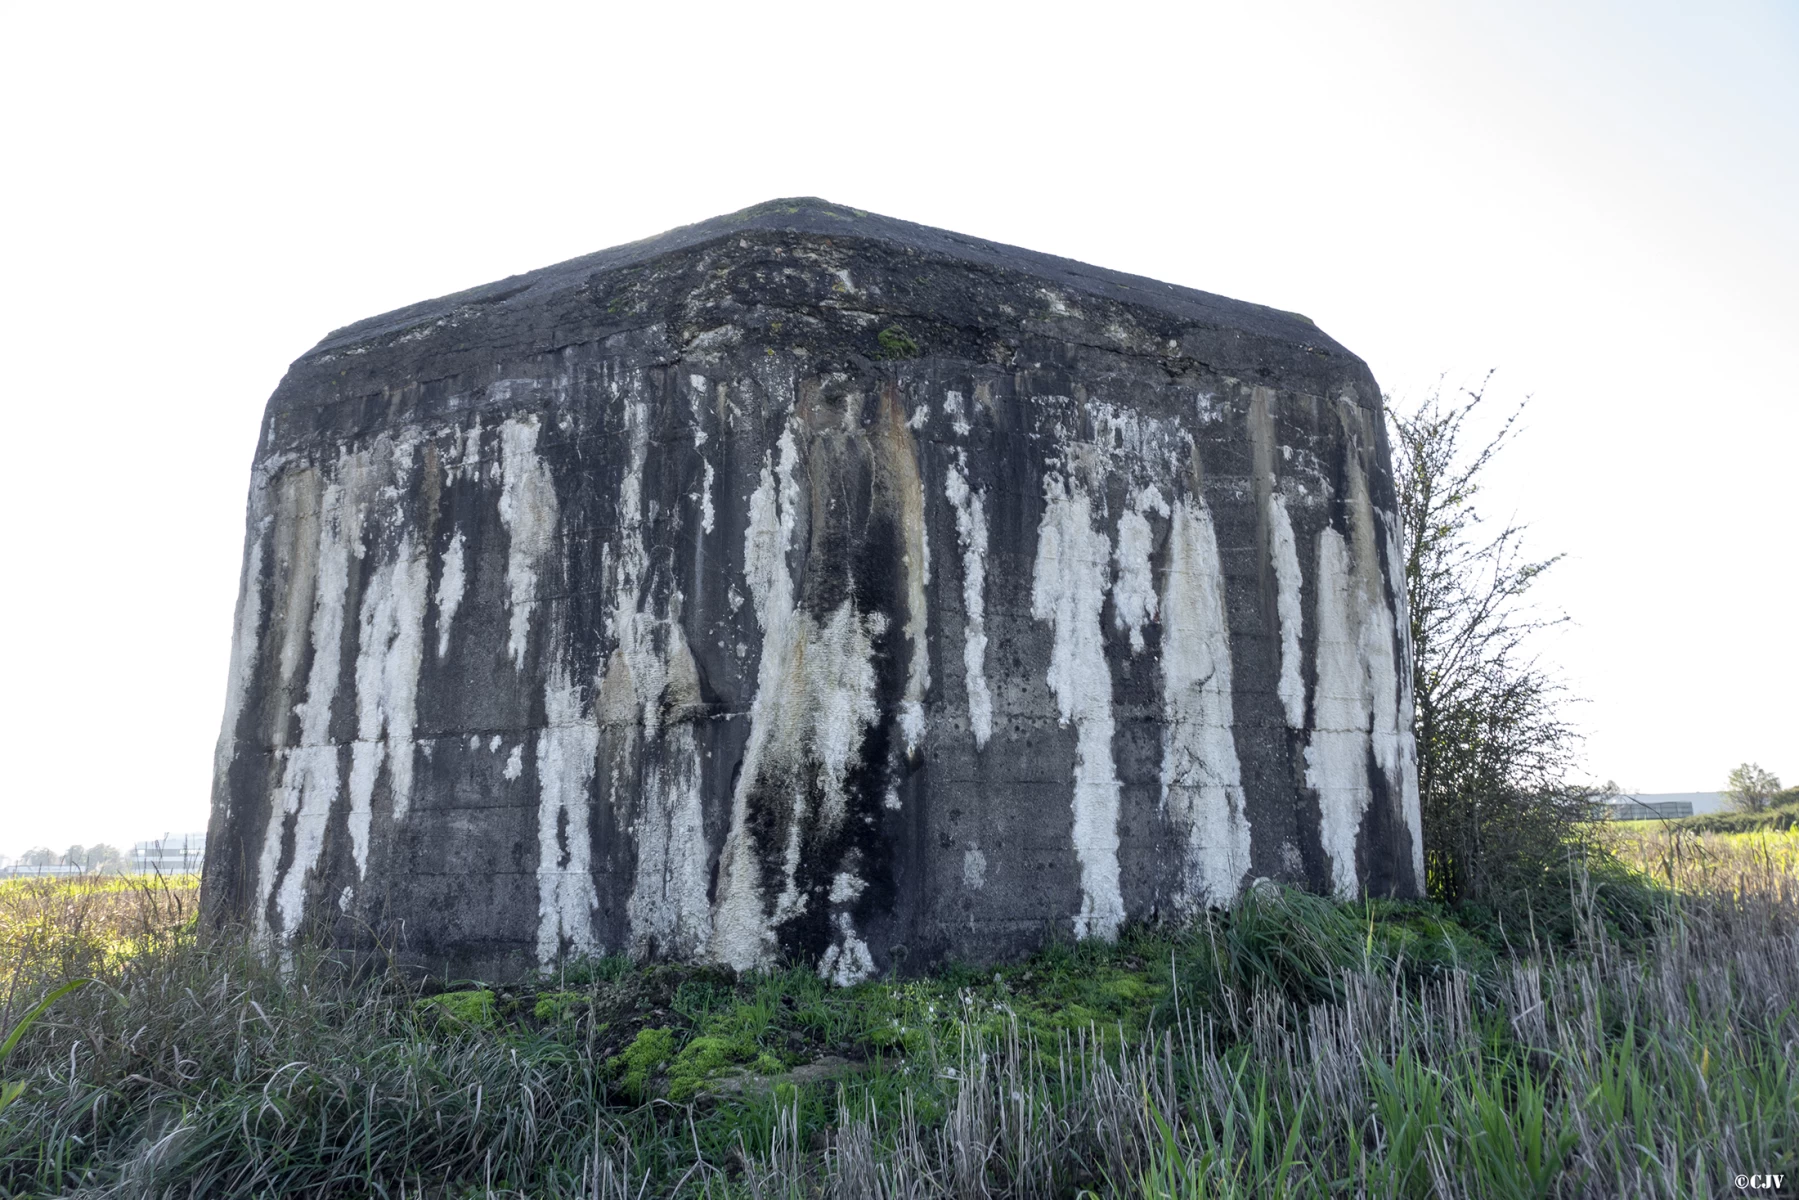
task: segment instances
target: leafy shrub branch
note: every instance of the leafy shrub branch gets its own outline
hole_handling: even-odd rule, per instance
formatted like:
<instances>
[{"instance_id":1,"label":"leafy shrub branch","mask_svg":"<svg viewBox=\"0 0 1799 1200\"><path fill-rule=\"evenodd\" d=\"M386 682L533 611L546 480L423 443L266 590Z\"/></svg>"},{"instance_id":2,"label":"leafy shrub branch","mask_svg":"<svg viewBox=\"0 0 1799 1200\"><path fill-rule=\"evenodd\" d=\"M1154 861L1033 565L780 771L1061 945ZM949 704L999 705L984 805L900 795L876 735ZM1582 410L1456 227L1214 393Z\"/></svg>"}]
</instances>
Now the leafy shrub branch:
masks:
<instances>
[{"instance_id":1,"label":"leafy shrub branch","mask_svg":"<svg viewBox=\"0 0 1799 1200\"><path fill-rule=\"evenodd\" d=\"M1579 749L1577 732L1566 717L1567 691L1534 651L1541 634L1566 618L1545 613L1531 604L1530 589L1561 557L1533 558L1523 546L1526 527L1515 522L1489 523L1478 504L1492 464L1514 435L1522 404L1483 442L1471 429L1485 399L1490 375L1479 387L1446 396L1439 385L1408 412L1387 409L1405 538L1405 575L1409 603L1427 888L1433 900L1486 907L1502 920L1528 920L1566 896L1568 854L1598 854L1588 831L1601 789L1570 783Z\"/></svg>"}]
</instances>

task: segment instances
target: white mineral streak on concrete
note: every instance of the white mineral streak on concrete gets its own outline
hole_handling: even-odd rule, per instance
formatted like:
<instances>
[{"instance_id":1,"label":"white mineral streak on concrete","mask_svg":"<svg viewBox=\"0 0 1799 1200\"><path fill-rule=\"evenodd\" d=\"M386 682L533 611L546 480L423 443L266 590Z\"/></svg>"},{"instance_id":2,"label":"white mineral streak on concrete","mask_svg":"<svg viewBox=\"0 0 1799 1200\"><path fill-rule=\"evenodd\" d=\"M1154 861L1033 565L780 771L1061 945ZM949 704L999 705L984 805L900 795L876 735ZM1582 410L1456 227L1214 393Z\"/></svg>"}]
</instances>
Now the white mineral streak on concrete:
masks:
<instances>
[{"instance_id":1,"label":"white mineral streak on concrete","mask_svg":"<svg viewBox=\"0 0 1799 1200\"><path fill-rule=\"evenodd\" d=\"M876 641L887 629L887 617L882 613L858 614L847 599L821 625L809 614L799 614L801 666L800 677L801 692L781 715L789 727L785 731L796 754L787 762L815 764L820 794L820 817L826 830L837 830L847 815L847 797L844 785L849 771L856 763L864 734L880 717L874 694L877 682L873 662Z\"/></svg>"},{"instance_id":2,"label":"white mineral streak on concrete","mask_svg":"<svg viewBox=\"0 0 1799 1200\"><path fill-rule=\"evenodd\" d=\"M637 855L633 891L627 905L632 953L690 958L705 949L711 935L711 914L708 899L708 847L704 833L701 755L691 718L681 717L662 726L660 753L650 755L645 764L640 797L640 813L635 827ZM698 703L697 669L678 625L669 626L671 666L667 694L677 712Z\"/></svg>"},{"instance_id":3,"label":"white mineral streak on concrete","mask_svg":"<svg viewBox=\"0 0 1799 1200\"><path fill-rule=\"evenodd\" d=\"M1112 589L1116 625L1119 630L1128 631L1132 654L1140 653L1144 647L1143 628L1157 619L1158 600L1150 560L1153 547L1153 532L1146 514L1157 513L1166 518L1169 514L1169 506L1152 483L1132 495L1130 506L1118 518L1117 573Z\"/></svg>"},{"instance_id":4,"label":"white mineral streak on concrete","mask_svg":"<svg viewBox=\"0 0 1799 1200\"><path fill-rule=\"evenodd\" d=\"M930 684L928 645L926 640L925 589L920 580L921 572L908 554L908 578L911 603L905 631L914 649L908 671L907 686L898 709L899 724L908 754L916 754L925 734L925 711L922 703ZM922 535L919 540L920 554L924 553Z\"/></svg>"},{"instance_id":5,"label":"white mineral streak on concrete","mask_svg":"<svg viewBox=\"0 0 1799 1200\"><path fill-rule=\"evenodd\" d=\"M834 915L835 937L820 959L818 970L820 976L840 986L849 986L863 981L874 973L874 963L866 943L858 936L849 912L840 909ZM866 882L852 872L840 870L833 878L828 897L830 904L841 906L853 903L866 889Z\"/></svg>"},{"instance_id":6,"label":"white mineral streak on concrete","mask_svg":"<svg viewBox=\"0 0 1799 1200\"><path fill-rule=\"evenodd\" d=\"M792 584L787 561L800 494L793 478L798 452L791 427L783 431L778 443L779 458L772 475L766 462L760 473L758 486L748 499L748 519L746 524L744 574L758 623L766 628L769 619L781 619L792 610Z\"/></svg>"},{"instance_id":7,"label":"white mineral streak on concrete","mask_svg":"<svg viewBox=\"0 0 1799 1200\"><path fill-rule=\"evenodd\" d=\"M523 772L523 744L521 743L512 747L503 771L503 777L510 781L515 781L520 778Z\"/></svg>"},{"instance_id":8,"label":"white mineral streak on concrete","mask_svg":"<svg viewBox=\"0 0 1799 1200\"><path fill-rule=\"evenodd\" d=\"M1224 584L1214 526L1204 501L1181 499L1173 507L1163 608L1163 712L1162 802L1176 828L1185 830L1187 841L1176 908L1185 914L1233 902L1250 867L1251 836L1233 730L1232 671Z\"/></svg>"},{"instance_id":9,"label":"white mineral streak on concrete","mask_svg":"<svg viewBox=\"0 0 1799 1200\"><path fill-rule=\"evenodd\" d=\"M359 486L367 470L366 455L358 453L339 459L338 478L326 486L319 510L316 577L310 631L313 654L304 699L299 708L299 744L289 749L264 840L258 876L263 900L256 911L259 933L292 939L302 920L307 875L315 868L340 786L338 748L329 738L332 708L338 686L350 561L361 540ZM286 819L293 817L293 854L285 872L279 875ZM280 921L278 932L268 924L268 902L271 898Z\"/></svg>"},{"instance_id":10,"label":"white mineral streak on concrete","mask_svg":"<svg viewBox=\"0 0 1799 1200\"><path fill-rule=\"evenodd\" d=\"M849 871L839 871L833 878L832 886L829 893L829 900L836 904L847 903L856 899L866 890L867 885L865 881Z\"/></svg>"},{"instance_id":11,"label":"white mineral streak on concrete","mask_svg":"<svg viewBox=\"0 0 1799 1200\"><path fill-rule=\"evenodd\" d=\"M1414 876L1420 888L1424 882L1421 805L1418 782L1416 741L1414 731L1415 695L1410 671L1400 671L1398 683L1398 708L1396 722L1399 737L1396 788L1402 799L1402 812L1411 841ZM1389 583L1396 600L1393 622L1399 647L1399 662L1406 665L1413 661L1403 553L1401 549L1402 528L1397 513L1381 512L1381 521L1386 535L1383 541Z\"/></svg>"},{"instance_id":12,"label":"white mineral streak on concrete","mask_svg":"<svg viewBox=\"0 0 1799 1200\"><path fill-rule=\"evenodd\" d=\"M1320 539L1318 693L1314 700L1313 735L1307 751L1307 780L1320 796L1324 847L1333 860L1333 888L1339 896L1354 897L1361 883L1354 859L1356 838L1373 795L1368 765L1371 757L1412 836L1412 866L1422 883L1422 848L1417 817L1416 749L1411 730L1410 680L1400 668L1408 659L1409 624L1403 596L1403 567L1396 538L1398 522L1386 513L1379 514L1385 529L1379 529L1364 475L1352 470L1349 477L1349 541L1330 529ZM1351 422L1365 417L1350 402L1341 403L1347 431L1354 437ZM1388 580L1399 597L1397 608L1387 600Z\"/></svg>"},{"instance_id":13,"label":"white mineral streak on concrete","mask_svg":"<svg viewBox=\"0 0 1799 1200\"><path fill-rule=\"evenodd\" d=\"M1118 861L1119 837L1117 828L1120 789L1111 749L1114 732L1110 670L1106 661L1100 619L1109 580L1112 546L1104 532L1093 527L1091 501L1085 489L1052 472L1045 480L1046 507L1039 528L1032 597L1033 617L1053 623L1054 640L1047 680L1058 701L1060 724L1074 723L1077 739L1073 797L1073 844L1081 870L1082 906L1074 921L1074 936L1114 938L1124 917Z\"/></svg>"},{"instance_id":14,"label":"white mineral streak on concrete","mask_svg":"<svg viewBox=\"0 0 1799 1200\"><path fill-rule=\"evenodd\" d=\"M1105 474L1116 471L1139 473L1149 470L1164 478L1183 470L1191 451L1191 442L1178 422L1148 417L1132 408L1094 401L1085 407L1093 428L1091 438L1063 442L1062 451L1077 477L1086 480L1096 491L1103 488ZM1167 510L1158 490L1152 485L1146 491L1141 489L1130 496L1131 506L1141 511Z\"/></svg>"},{"instance_id":15,"label":"white mineral streak on concrete","mask_svg":"<svg viewBox=\"0 0 1799 1200\"><path fill-rule=\"evenodd\" d=\"M616 505L617 529L613 605L607 624L616 641L601 688L600 719L621 739L611 754L615 774L636 754L642 764L635 829L637 858L627 913L631 953L689 957L704 946L711 931L705 872L707 850L703 832L700 752L689 719L699 700L698 672L678 621L680 595L669 596L670 613L659 614L649 593L650 557L645 541L643 483L649 445L650 415L647 404L633 399L624 403L630 455ZM702 395L706 380L696 375L691 381ZM701 431L695 435L695 448L706 439Z\"/></svg>"},{"instance_id":16,"label":"white mineral streak on concrete","mask_svg":"<svg viewBox=\"0 0 1799 1200\"><path fill-rule=\"evenodd\" d=\"M299 707L293 693L297 671L307 649L312 605L315 599L320 538L319 524L323 485L320 474L315 468L300 468L284 473L278 482L274 553L277 584L271 616L271 630L280 629L278 715L272 734L272 744L278 749L288 744L288 712ZM283 573L287 580L284 588L279 581Z\"/></svg>"},{"instance_id":17,"label":"white mineral streak on concrete","mask_svg":"<svg viewBox=\"0 0 1799 1200\"><path fill-rule=\"evenodd\" d=\"M731 824L721 858L718 902L714 908L709 956L743 971L770 964L776 949L774 926L804 911L808 900L797 889L801 830L809 820L829 834L848 816L845 783L868 729L880 716L875 700L874 647L888 627L884 613L858 614L847 600L822 621L795 608L794 586L786 559L801 498L793 477L799 456L791 428L781 434L778 465L763 467L757 489L749 499L745 546L745 576L763 639L749 735L733 800ZM751 792L767 793L784 788L788 810L782 814L783 880L770 916L766 910L755 846L747 827ZM848 978L863 969L868 952L850 930L848 914L835 917L842 935L827 978ZM818 812L807 811L807 792L816 788Z\"/></svg>"},{"instance_id":18,"label":"white mineral streak on concrete","mask_svg":"<svg viewBox=\"0 0 1799 1200\"><path fill-rule=\"evenodd\" d=\"M879 718L873 662L876 643L888 627L884 613L858 614L847 599L822 622L805 612L790 613L786 623L791 639L783 656L789 667L765 705L760 683L751 714L751 733L742 778L746 786L756 781L749 771L753 753L758 772L790 790L782 885L769 924L775 926L805 911L807 899L797 888L802 829L809 819L827 835L841 828L848 814L847 775L856 762L865 733ZM806 808L809 783L816 783L818 800L816 813Z\"/></svg>"},{"instance_id":19,"label":"white mineral streak on concrete","mask_svg":"<svg viewBox=\"0 0 1799 1200\"><path fill-rule=\"evenodd\" d=\"M703 822L701 761L693 724L685 722L669 725L664 736L664 757L649 764L644 781L644 812L637 825L637 870L628 910L634 953L646 953L653 939L656 952L686 960L705 950L711 935L711 915L707 897L708 851Z\"/></svg>"},{"instance_id":20,"label":"white mineral streak on concrete","mask_svg":"<svg viewBox=\"0 0 1799 1200\"><path fill-rule=\"evenodd\" d=\"M925 715L922 702L911 699L903 699L898 710L898 721L908 754L914 754L922 741L925 729Z\"/></svg>"},{"instance_id":21,"label":"white mineral streak on concrete","mask_svg":"<svg viewBox=\"0 0 1799 1200\"><path fill-rule=\"evenodd\" d=\"M710 461L703 461L703 488L701 498L701 531L706 534L713 533L715 526L715 511L712 495L715 478L715 470Z\"/></svg>"},{"instance_id":22,"label":"white mineral streak on concrete","mask_svg":"<svg viewBox=\"0 0 1799 1200\"><path fill-rule=\"evenodd\" d=\"M951 390L946 392L942 408L951 421L953 430L958 436L967 437L971 430L971 426L965 415L966 410L965 399L958 391Z\"/></svg>"},{"instance_id":23,"label":"white mineral streak on concrete","mask_svg":"<svg viewBox=\"0 0 1799 1200\"><path fill-rule=\"evenodd\" d=\"M259 634L261 624L263 544L275 519L270 515L258 518L249 545L240 585L228 675L225 711L215 750L215 806L224 803L228 797L226 775L236 755L238 726L260 653ZM266 506L267 488L263 486L254 490L252 503L258 513Z\"/></svg>"},{"instance_id":24,"label":"white mineral streak on concrete","mask_svg":"<svg viewBox=\"0 0 1799 1200\"><path fill-rule=\"evenodd\" d=\"M835 915L837 938L820 959L818 972L821 977L839 986L847 987L863 981L873 975L875 967L868 946L855 932L848 913L840 912Z\"/></svg>"},{"instance_id":25,"label":"white mineral streak on concrete","mask_svg":"<svg viewBox=\"0 0 1799 1200\"><path fill-rule=\"evenodd\" d=\"M569 680L566 668L558 661L545 688L546 726L538 733L535 761L538 780L539 906L538 957L541 967L551 967L565 954L590 953L597 949L591 918L598 901L591 870L591 835L589 825L589 791L598 750L599 726L583 712L579 689Z\"/></svg>"},{"instance_id":26,"label":"white mineral streak on concrete","mask_svg":"<svg viewBox=\"0 0 1799 1200\"><path fill-rule=\"evenodd\" d=\"M1359 588L1364 609L1360 615L1362 651L1370 705L1370 736L1375 762L1393 785L1393 795L1399 795L1401 755L1400 732L1398 721L1400 703L1394 626L1391 609L1386 605L1376 574L1373 587Z\"/></svg>"},{"instance_id":27,"label":"white mineral streak on concrete","mask_svg":"<svg viewBox=\"0 0 1799 1200\"><path fill-rule=\"evenodd\" d=\"M984 888L987 865L986 857L980 849L970 849L964 852L963 865L963 882L971 889L979 890Z\"/></svg>"},{"instance_id":28,"label":"white mineral streak on concrete","mask_svg":"<svg viewBox=\"0 0 1799 1200\"><path fill-rule=\"evenodd\" d=\"M376 565L364 594L360 616L360 636L355 678L358 725L349 783L349 830L359 879L366 870L373 793L384 761L388 762L394 820L403 819L409 810L414 772L414 729L429 568L423 555L416 552L409 533L400 538L393 561Z\"/></svg>"},{"instance_id":29,"label":"white mineral streak on concrete","mask_svg":"<svg viewBox=\"0 0 1799 1200\"><path fill-rule=\"evenodd\" d=\"M536 416L508 418L500 427L502 487L498 512L509 533L507 568L507 602L510 618L509 651L517 670L524 670L532 615L537 601L539 563L548 549L556 527L559 511L552 476L546 463L536 454L539 426Z\"/></svg>"},{"instance_id":30,"label":"white mineral streak on concrete","mask_svg":"<svg viewBox=\"0 0 1799 1200\"><path fill-rule=\"evenodd\" d=\"M958 449L945 479L945 492L954 509L958 541L962 552L964 616L963 660L971 730L977 747L982 749L992 734L992 697L985 674L986 637L984 611L985 579L988 545L988 522L985 506L985 492L971 490L966 474L966 452Z\"/></svg>"},{"instance_id":31,"label":"white mineral streak on concrete","mask_svg":"<svg viewBox=\"0 0 1799 1200\"><path fill-rule=\"evenodd\" d=\"M1278 691L1289 728L1303 729L1305 713L1305 687L1301 654L1302 634L1301 572L1294 533L1284 499L1277 491L1270 495L1268 517L1269 549L1277 587L1276 606L1280 632L1280 669Z\"/></svg>"},{"instance_id":32,"label":"white mineral streak on concrete","mask_svg":"<svg viewBox=\"0 0 1799 1200\"><path fill-rule=\"evenodd\" d=\"M1320 535L1318 543L1316 685L1313 697L1313 730L1305 753L1307 784L1317 792L1321 813L1321 843L1332 864L1332 891L1345 900L1359 895L1359 881L1355 857L1357 835L1371 796L1367 775L1370 712L1358 619L1361 609L1351 573L1348 544L1337 530L1328 527Z\"/></svg>"},{"instance_id":33,"label":"white mineral streak on concrete","mask_svg":"<svg viewBox=\"0 0 1799 1200\"><path fill-rule=\"evenodd\" d=\"M638 716L646 739L655 737L661 720L662 694L667 682L667 663L655 644L660 619L643 605L649 558L643 535L642 480L647 457L649 418L646 404L631 401L625 405L627 431L630 441L629 465L622 480L616 509L619 533L615 570L614 603L609 623L630 682Z\"/></svg>"},{"instance_id":34,"label":"white mineral streak on concrete","mask_svg":"<svg viewBox=\"0 0 1799 1200\"><path fill-rule=\"evenodd\" d=\"M696 453L701 455L703 473L702 490L700 496L701 528L704 535L713 532L715 525L715 512L712 494L715 480L715 471L711 462L704 457L703 447L710 438L704 427L705 401L708 382L705 376L693 373L690 377L690 405L694 419L693 444Z\"/></svg>"},{"instance_id":35,"label":"white mineral streak on concrete","mask_svg":"<svg viewBox=\"0 0 1799 1200\"><path fill-rule=\"evenodd\" d=\"M454 619L464 595L466 584L465 553L465 536L459 529L454 535L445 553L442 570L435 596L438 635L437 655L440 660L447 655Z\"/></svg>"},{"instance_id":36,"label":"white mineral streak on concrete","mask_svg":"<svg viewBox=\"0 0 1799 1200\"><path fill-rule=\"evenodd\" d=\"M805 813L803 799L796 804L786 826L786 840L783 851L783 889L777 894L770 920L771 928L803 913L807 906L807 898L799 894L797 877L801 850L801 824Z\"/></svg>"},{"instance_id":37,"label":"white mineral streak on concrete","mask_svg":"<svg viewBox=\"0 0 1799 1200\"><path fill-rule=\"evenodd\" d=\"M583 711L581 692L562 661L560 639L547 636L542 660L550 664L544 691L546 724L538 733L535 750L538 802L539 963L547 968L564 955L588 953L597 949L591 919L598 900L591 874L591 842L588 799L600 736L597 721ZM501 494L498 512L508 532L507 582L510 623L509 650L516 668L523 670L541 567L555 545L560 512L550 470L536 452L538 422L535 417L508 418L501 426Z\"/></svg>"},{"instance_id":38,"label":"white mineral streak on concrete","mask_svg":"<svg viewBox=\"0 0 1799 1200\"><path fill-rule=\"evenodd\" d=\"M463 433L461 453L458 472L466 478L478 480L480 476L480 468L482 460L481 448L482 426L477 417Z\"/></svg>"},{"instance_id":39,"label":"white mineral streak on concrete","mask_svg":"<svg viewBox=\"0 0 1799 1200\"><path fill-rule=\"evenodd\" d=\"M908 755L916 755L926 729L923 703L931 684L929 651L927 598L930 579L930 562L922 478L918 467L916 446L904 422L904 414L895 397L887 397L890 436L884 441L897 494L897 516L904 541L903 565L906 573L907 614L904 632L911 647L906 686L898 708L899 723Z\"/></svg>"},{"instance_id":40,"label":"white mineral streak on concrete","mask_svg":"<svg viewBox=\"0 0 1799 1200\"><path fill-rule=\"evenodd\" d=\"M744 572L756 618L764 633L756 696L752 699L751 730L733 799L732 819L718 870L722 880L714 913L710 957L744 971L773 960L775 942L765 914L755 852L747 827L749 794L771 737L769 726L781 687L790 667L793 589L786 561L800 495L793 479L798 453L790 427L780 436L778 464L772 472L765 463L756 489L749 498L745 537Z\"/></svg>"}]
</instances>

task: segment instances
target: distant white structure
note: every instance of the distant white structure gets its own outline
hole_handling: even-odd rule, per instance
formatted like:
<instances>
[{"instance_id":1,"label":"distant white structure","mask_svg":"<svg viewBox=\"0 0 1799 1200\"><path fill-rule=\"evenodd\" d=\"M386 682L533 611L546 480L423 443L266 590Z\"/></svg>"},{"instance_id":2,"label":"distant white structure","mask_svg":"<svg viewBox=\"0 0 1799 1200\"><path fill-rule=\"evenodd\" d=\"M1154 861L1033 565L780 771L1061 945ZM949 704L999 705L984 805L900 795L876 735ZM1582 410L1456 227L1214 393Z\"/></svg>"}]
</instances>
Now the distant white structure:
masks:
<instances>
[{"instance_id":1,"label":"distant white structure","mask_svg":"<svg viewBox=\"0 0 1799 1200\"><path fill-rule=\"evenodd\" d=\"M133 845L130 854L130 869L133 873L170 875L198 873L203 865L206 836L203 832L202 833L166 834L159 839L138 842Z\"/></svg>"},{"instance_id":2,"label":"distant white structure","mask_svg":"<svg viewBox=\"0 0 1799 1200\"><path fill-rule=\"evenodd\" d=\"M124 869L132 874L160 874L166 876L198 873L203 867L206 837L204 833L164 834L161 838L137 842L132 846ZM60 861L41 865L27 864L7 856L0 856L0 878L56 876L76 876L88 873L87 868Z\"/></svg>"},{"instance_id":3,"label":"distant white structure","mask_svg":"<svg viewBox=\"0 0 1799 1200\"><path fill-rule=\"evenodd\" d=\"M1613 820L1633 820L1672 819L1727 811L1730 805L1722 792L1701 793L1642 793L1623 795L1609 805Z\"/></svg>"}]
</instances>

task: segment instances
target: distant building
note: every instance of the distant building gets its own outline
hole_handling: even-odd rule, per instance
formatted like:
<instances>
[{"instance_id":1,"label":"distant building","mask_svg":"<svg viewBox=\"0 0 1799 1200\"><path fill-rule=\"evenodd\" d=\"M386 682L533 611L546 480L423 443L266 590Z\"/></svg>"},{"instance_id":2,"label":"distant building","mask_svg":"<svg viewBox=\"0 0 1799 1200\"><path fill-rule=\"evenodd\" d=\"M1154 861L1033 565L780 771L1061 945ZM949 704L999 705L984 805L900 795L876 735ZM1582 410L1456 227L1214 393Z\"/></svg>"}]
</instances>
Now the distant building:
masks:
<instances>
[{"instance_id":1,"label":"distant building","mask_svg":"<svg viewBox=\"0 0 1799 1200\"><path fill-rule=\"evenodd\" d=\"M206 836L203 832L182 834L166 834L160 839L136 842L130 852L130 871L139 874L177 875L199 872L203 864Z\"/></svg>"},{"instance_id":2,"label":"distant building","mask_svg":"<svg viewBox=\"0 0 1799 1200\"><path fill-rule=\"evenodd\" d=\"M17 863L0 869L0 878L52 876L71 876L83 874L82 868L65 864L29 865Z\"/></svg>"},{"instance_id":3,"label":"distant building","mask_svg":"<svg viewBox=\"0 0 1799 1200\"><path fill-rule=\"evenodd\" d=\"M1634 820L1672 819L1727 811L1729 805L1721 792L1703 793L1641 793L1621 796L1608 806L1613 820Z\"/></svg>"},{"instance_id":4,"label":"distant building","mask_svg":"<svg viewBox=\"0 0 1799 1200\"><path fill-rule=\"evenodd\" d=\"M181 834L165 834L162 838L136 842L127 856L126 871L137 874L159 874L167 876L198 873L204 864L205 833ZM74 876L88 873L84 867L60 862L42 865L31 865L8 859L0 859L0 878Z\"/></svg>"}]
</instances>

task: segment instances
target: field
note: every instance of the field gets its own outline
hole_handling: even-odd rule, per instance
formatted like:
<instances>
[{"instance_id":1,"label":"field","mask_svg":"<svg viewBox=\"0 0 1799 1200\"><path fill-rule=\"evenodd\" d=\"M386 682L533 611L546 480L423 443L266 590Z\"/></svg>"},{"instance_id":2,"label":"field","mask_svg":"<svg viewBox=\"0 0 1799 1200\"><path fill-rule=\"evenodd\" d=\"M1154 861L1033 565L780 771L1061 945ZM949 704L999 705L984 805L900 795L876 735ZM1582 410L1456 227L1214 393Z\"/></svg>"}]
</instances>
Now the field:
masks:
<instances>
[{"instance_id":1,"label":"field","mask_svg":"<svg viewBox=\"0 0 1799 1200\"><path fill-rule=\"evenodd\" d=\"M1657 883L1691 897L1757 897L1778 907L1799 904L1793 889L1799 882L1799 828L1783 827L1748 833L1712 832L1710 826L1721 819L1701 817L1680 821L1621 822L1607 830L1612 833L1610 844L1624 862Z\"/></svg>"},{"instance_id":2,"label":"field","mask_svg":"<svg viewBox=\"0 0 1799 1200\"><path fill-rule=\"evenodd\" d=\"M0 883L0 961L11 965L0 1032L67 980L92 979L56 1000L0 1062L0 1195L594 1197L1358 1196L1713 1196L1734 1193L1736 1174L1799 1174L1799 834L1703 835L1637 827L1615 833L1618 855L1643 874L1571 872L1558 902L1518 926L1424 904L1337 904L1264 885L1235 910L1187 930L1135 929L1114 946L1062 945L1003 970L960 970L838 991L799 971L752 977L596 959L522 987L418 983L389 971L352 979L304 957L283 977L237 942L202 943L193 933L195 881Z\"/></svg>"}]
</instances>

